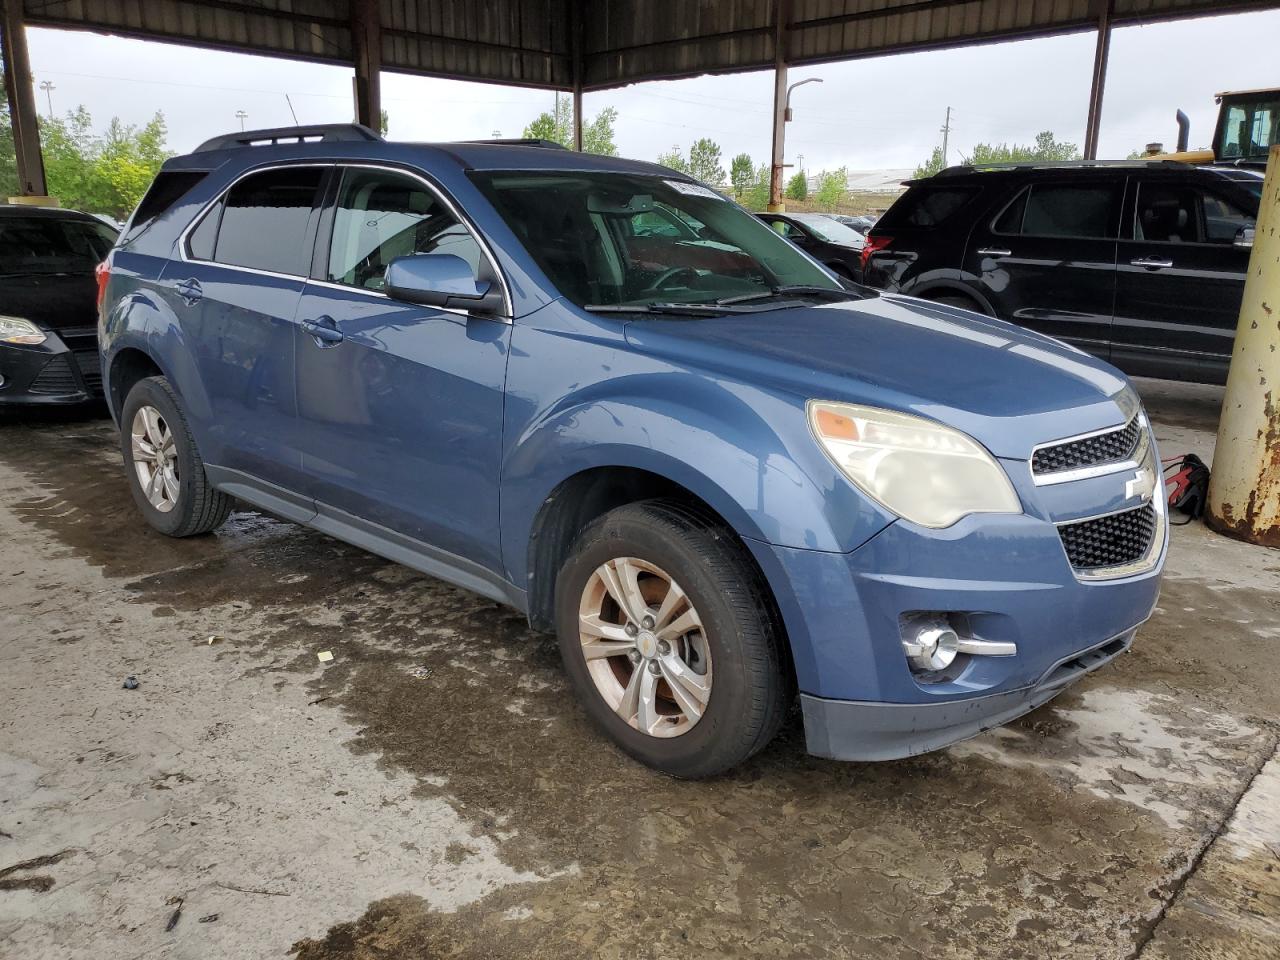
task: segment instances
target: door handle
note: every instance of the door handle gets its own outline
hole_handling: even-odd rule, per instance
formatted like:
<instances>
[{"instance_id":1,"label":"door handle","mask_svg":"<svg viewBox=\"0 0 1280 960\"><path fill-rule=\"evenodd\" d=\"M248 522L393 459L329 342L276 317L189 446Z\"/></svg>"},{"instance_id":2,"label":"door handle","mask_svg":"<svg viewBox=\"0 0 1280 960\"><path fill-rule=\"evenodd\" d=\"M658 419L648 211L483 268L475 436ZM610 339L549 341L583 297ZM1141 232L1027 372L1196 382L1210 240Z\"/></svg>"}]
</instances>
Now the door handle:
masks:
<instances>
[{"instance_id":1,"label":"door handle","mask_svg":"<svg viewBox=\"0 0 1280 960\"><path fill-rule=\"evenodd\" d=\"M188 278L177 283L175 287L176 291L181 299L189 306L193 305L201 300L203 296L202 287L198 280L192 278Z\"/></svg>"},{"instance_id":2,"label":"door handle","mask_svg":"<svg viewBox=\"0 0 1280 960\"><path fill-rule=\"evenodd\" d=\"M992 257L1007 257L1012 255L1012 250L1001 248L989 248L981 248L976 251L978 255Z\"/></svg>"},{"instance_id":3,"label":"door handle","mask_svg":"<svg viewBox=\"0 0 1280 960\"><path fill-rule=\"evenodd\" d=\"M334 346L344 341L344 334L338 329L335 321L330 316L322 316L312 320L303 321L301 326L304 331L312 336L318 347L325 348Z\"/></svg>"},{"instance_id":4,"label":"door handle","mask_svg":"<svg viewBox=\"0 0 1280 960\"><path fill-rule=\"evenodd\" d=\"M1173 268L1173 260L1152 256L1137 258L1133 259L1129 262L1133 266L1152 270L1156 269Z\"/></svg>"}]
</instances>

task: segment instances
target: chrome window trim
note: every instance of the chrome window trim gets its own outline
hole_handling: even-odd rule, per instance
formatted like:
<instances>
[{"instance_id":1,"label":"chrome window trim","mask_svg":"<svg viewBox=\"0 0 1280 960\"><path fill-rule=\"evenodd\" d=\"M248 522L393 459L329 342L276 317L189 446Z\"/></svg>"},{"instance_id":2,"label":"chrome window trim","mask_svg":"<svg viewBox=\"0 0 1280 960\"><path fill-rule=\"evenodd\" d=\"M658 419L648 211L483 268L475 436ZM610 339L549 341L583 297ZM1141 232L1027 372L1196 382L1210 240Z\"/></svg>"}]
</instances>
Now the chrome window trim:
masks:
<instances>
[{"instance_id":1,"label":"chrome window trim","mask_svg":"<svg viewBox=\"0 0 1280 960\"><path fill-rule=\"evenodd\" d=\"M223 268L281 279L301 280L307 283L347 291L355 291L389 300L394 300L385 293L317 279L305 275L287 274L213 260L202 260L188 256L188 240L190 234L214 206L221 202L238 183L252 175L282 169L308 168L371 169L400 174L418 181L434 196L475 239L498 281L503 297L503 312L500 316L479 315L462 308L422 307L461 316L482 318L513 324L514 308L509 286L498 261L486 239L472 221L464 216L444 192L419 172L400 167L360 161L311 161L300 160L266 165L244 171L202 207L178 237L178 261L185 263L211 264Z\"/></svg>"},{"instance_id":2,"label":"chrome window trim","mask_svg":"<svg viewBox=\"0 0 1280 960\"><path fill-rule=\"evenodd\" d=\"M1150 502L1155 514L1155 525L1150 546L1145 554L1136 560L1115 566L1078 570L1071 563L1059 534L1059 543L1062 548L1064 558L1076 579L1084 583L1106 582L1141 575L1149 572L1157 566L1164 551L1167 531L1167 504L1162 476L1153 454L1154 447L1149 430L1144 431L1145 451L1141 462L1134 467L1153 470L1156 485ZM1141 508L1148 504L1140 503L1100 514L1054 523L1055 530L1074 525L1130 512Z\"/></svg>"},{"instance_id":3,"label":"chrome window trim","mask_svg":"<svg viewBox=\"0 0 1280 960\"><path fill-rule=\"evenodd\" d=\"M1034 486L1047 486L1093 478L1134 469L1141 466L1151 445L1149 423L1144 410L1135 415L1139 422L1139 438L1131 455L1123 460L1041 474L1034 472L1035 454L1041 450L1086 440L1127 429L1132 420L1123 424L1042 443L1034 447L1027 461L1028 467Z\"/></svg>"}]
</instances>

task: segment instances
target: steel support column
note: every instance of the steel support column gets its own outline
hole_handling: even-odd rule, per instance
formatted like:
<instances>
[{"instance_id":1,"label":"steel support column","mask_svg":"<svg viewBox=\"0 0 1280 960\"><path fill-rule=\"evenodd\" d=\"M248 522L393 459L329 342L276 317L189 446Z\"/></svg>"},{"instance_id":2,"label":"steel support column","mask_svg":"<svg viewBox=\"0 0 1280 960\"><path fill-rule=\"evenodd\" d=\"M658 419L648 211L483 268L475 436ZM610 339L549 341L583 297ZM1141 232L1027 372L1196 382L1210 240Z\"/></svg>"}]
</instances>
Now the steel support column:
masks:
<instances>
[{"instance_id":1,"label":"steel support column","mask_svg":"<svg viewBox=\"0 0 1280 960\"><path fill-rule=\"evenodd\" d=\"M1095 0L1097 8L1098 34L1093 69L1083 157L1090 160L1097 159L1100 122L1103 103L1105 79L1108 63L1112 24L1113 0Z\"/></svg>"},{"instance_id":2,"label":"steel support column","mask_svg":"<svg viewBox=\"0 0 1280 960\"><path fill-rule=\"evenodd\" d=\"M4 84L9 106L15 149L20 193L25 196L46 196L47 190L40 140L33 83L24 25L22 0L3 0L3 20L0 44L4 61Z\"/></svg>"},{"instance_id":3,"label":"steel support column","mask_svg":"<svg viewBox=\"0 0 1280 960\"><path fill-rule=\"evenodd\" d=\"M583 92L582 87L583 65L583 47L584 13L582 0L578 0L570 5L571 52L572 88L573 149L579 152L583 151Z\"/></svg>"},{"instance_id":4,"label":"steel support column","mask_svg":"<svg viewBox=\"0 0 1280 960\"><path fill-rule=\"evenodd\" d=\"M785 210L783 199L784 153L785 141L786 105L788 84L787 49L787 22L790 4L787 0L775 0L774 7L775 20L774 31L775 66L774 108L769 200L767 208L768 212L781 212Z\"/></svg>"},{"instance_id":5,"label":"steel support column","mask_svg":"<svg viewBox=\"0 0 1280 960\"><path fill-rule=\"evenodd\" d=\"M381 103L380 86L381 54L382 48L379 0L351 0L351 27L354 74L355 115L358 122L376 131L381 131Z\"/></svg>"},{"instance_id":6,"label":"steel support column","mask_svg":"<svg viewBox=\"0 0 1280 960\"><path fill-rule=\"evenodd\" d=\"M1271 147L1235 339L1213 460L1205 522L1214 530L1253 543L1280 548L1280 145Z\"/></svg>"}]
</instances>

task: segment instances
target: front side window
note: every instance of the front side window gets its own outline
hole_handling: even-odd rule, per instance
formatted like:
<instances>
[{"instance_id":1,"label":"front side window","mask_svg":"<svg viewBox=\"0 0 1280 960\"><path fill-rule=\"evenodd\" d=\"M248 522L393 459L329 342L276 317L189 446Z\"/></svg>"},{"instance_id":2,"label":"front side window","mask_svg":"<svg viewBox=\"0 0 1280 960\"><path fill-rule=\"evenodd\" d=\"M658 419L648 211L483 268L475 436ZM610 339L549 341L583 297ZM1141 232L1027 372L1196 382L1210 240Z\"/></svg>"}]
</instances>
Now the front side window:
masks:
<instances>
[{"instance_id":1,"label":"front side window","mask_svg":"<svg viewBox=\"0 0 1280 960\"><path fill-rule=\"evenodd\" d=\"M718 299L768 293L776 287L803 285L841 292L841 285L827 272L738 205L701 185L657 176L599 172L500 171L472 173L474 181L558 290L579 306L679 304L708 304ZM689 233L674 237L656 231L639 237L635 229L637 216L669 213L685 224L697 224Z\"/></svg>"},{"instance_id":2,"label":"front side window","mask_svg":"<svg viewBox=\"0 0 1280 960\"><path fill-rule=\"evenodd\" d=\"M15 216L0 218L0 274L35 273L88 273L106 257L116 239L116 232L104 223L68 218Z\"/></svg>"},{"instance_id":3,"label":"front side window","mask_svg":"<svg viewBox=\"0 0 1280 960\"><path fill-rule=\"evenodd\" d=\"M1143 183L1139 190L1134 229L1135 239L1150 242L1232 244L1241 230L1255 227L1255 216L1224 197L1204 191L1192 185L1160 183Z\"/></svg>"},{"instance_id":4,"label":"front side window","mask_svg":"<svg viewBox=\"0 0 1280 960\"><path fill-rule=\"evenodd\" d=\"M324 170L318 167L298 167L266 171L246 177L232 187L222 203L221 216L211 258L217 262L294 276L307 276L312 252L305 248L310 217L315 206ZM205 227L208 216L192 235ZM207 235L200 240L207 244ZM193 255L198 253L188 245Z\"/></svg>"},{"instance_id":5,"label":"front side window","mask_svg":"<svg viewBox=\"0 0 1280 960\"><path fill-rule=\"evenodd\" d=\"M997 233L1038 237L1096 238L1115 238L1120 187L1102 184L1036 184L1020 195L999 214L993 225Z\"/></svg>"},{"instance_id":6,"label":"front side window","mask_svg":"<svg viewBox=\"0 0 1280 960\"><path fill-rule=\"evenodd\" d=\"M402 173L354 168L345 171L335 212L327 278L332 282L381 292L386 268L396 257L433 253L453 254L465 260L478 279L481 269L482 251L474 236L421 181Z\"/></svg>"}]
</instances>

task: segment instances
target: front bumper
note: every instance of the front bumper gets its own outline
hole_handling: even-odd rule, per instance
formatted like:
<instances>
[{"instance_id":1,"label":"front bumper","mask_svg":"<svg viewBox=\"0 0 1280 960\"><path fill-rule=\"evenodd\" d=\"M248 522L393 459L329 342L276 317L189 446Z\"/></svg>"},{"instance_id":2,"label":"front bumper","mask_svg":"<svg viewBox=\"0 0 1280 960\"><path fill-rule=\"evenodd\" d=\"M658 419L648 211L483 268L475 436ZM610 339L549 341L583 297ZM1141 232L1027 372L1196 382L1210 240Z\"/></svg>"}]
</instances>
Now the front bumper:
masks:
<instances>
[{"instance_id":1,"label":"front bumper","mask_svg":"<svg viewBox=\"0 0 1280 960\"><path fill-rule=\"evenodd\" d=\"M1025 688L976 697L932 703L882 703L836 700L801 694L807 751L817 756L846 761L877 761L903 758L935 750L972 737L1013 720L1046 703L1082 677L1102 667L1131 646L1135 631L1131 630L1121 636L1081 654L1067 658L1052 667L1038 683Z\"/></svg>"},{"instance_id":2,"label":"front bumper","mask_svg":"<svg viewBox=\"0 0 1280 960\"><path fill-rule=\"evenodd\" d=\"M47 332L45 343L33 346L0 344L0 405L14 404L31 405L61 405L82 403L102 397L101 369L95 329Z\"/></svg>"}]
</instances>

